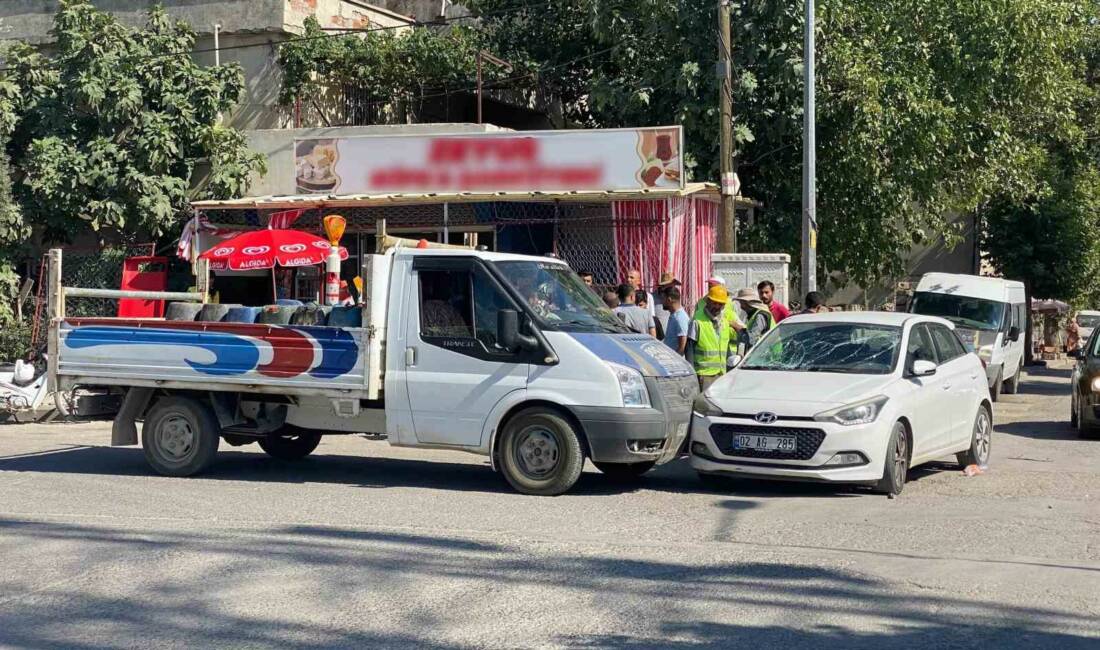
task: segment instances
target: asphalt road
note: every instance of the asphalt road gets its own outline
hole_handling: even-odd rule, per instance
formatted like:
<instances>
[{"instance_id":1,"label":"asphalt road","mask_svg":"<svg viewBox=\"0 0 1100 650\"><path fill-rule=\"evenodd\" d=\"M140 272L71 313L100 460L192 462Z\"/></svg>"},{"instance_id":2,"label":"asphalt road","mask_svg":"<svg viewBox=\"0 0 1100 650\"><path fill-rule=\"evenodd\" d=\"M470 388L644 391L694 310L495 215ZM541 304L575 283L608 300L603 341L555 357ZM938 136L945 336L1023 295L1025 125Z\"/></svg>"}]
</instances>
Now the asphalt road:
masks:
<instances>
[{"instance_id":1,"label":"asphalt road","mask_svg":"<svg viewBox=\"0 0 1100 650\"><path fill-rule=\"evenodd\" d=\"M401 450L358 438L328 438L313 457L299 463L274 462L250 446L223 451L214 470L200 478L172 479L148 475L140 448L109 448L106 423L0 426L0 646L21 648L228 647L472 647L673 648L1100 647L1100 440L1079 440L1068 424L1068 371L1043 370L1024 382L1021 393L998 404L991 469L968 479L950 462L914 471L903 495L894 501L862 491L810 485L741 483L721 492L704 489L683 461L658 469L636 486L615 485L589 467L575 492L555 499L515 495L481 458L457 453Z\"/></svg>"}]
</instances>

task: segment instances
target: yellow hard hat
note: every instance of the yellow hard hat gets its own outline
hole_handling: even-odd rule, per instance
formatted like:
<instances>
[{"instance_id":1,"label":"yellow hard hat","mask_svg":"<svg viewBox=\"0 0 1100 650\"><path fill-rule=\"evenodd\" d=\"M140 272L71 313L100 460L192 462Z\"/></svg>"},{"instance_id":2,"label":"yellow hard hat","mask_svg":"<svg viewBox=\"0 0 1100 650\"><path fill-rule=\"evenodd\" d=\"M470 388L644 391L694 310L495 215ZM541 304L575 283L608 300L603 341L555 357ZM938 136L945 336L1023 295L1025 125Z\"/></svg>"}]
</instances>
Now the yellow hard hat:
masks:
<instances>
[{"instance_id":1,"label":"yellow hard hat","mask_svg":"<svg viewBox=\"0 0 1100 650\"><path fill-rule=\"evenodd\" d=\"M727 304L729 301L729 295L727 289L720 285L714 285L708 291L706 297L710 301L721 304Z\"/></svg>"}]
</instances>

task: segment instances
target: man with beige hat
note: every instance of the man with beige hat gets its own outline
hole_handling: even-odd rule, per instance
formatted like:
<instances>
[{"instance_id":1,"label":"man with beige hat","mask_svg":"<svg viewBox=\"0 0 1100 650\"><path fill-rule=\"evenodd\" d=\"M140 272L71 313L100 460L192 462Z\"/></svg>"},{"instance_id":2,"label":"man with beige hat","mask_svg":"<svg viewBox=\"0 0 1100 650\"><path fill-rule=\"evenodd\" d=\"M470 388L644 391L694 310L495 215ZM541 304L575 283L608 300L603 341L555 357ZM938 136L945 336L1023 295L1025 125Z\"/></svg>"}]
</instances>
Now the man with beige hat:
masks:
<instances>
[{"instance_id":1,"label":"man with beige hat","mask_svg":"<svg viewBox=\"0 0 1100 650\"><path fill-rule=\"evenodd\" d=\"M756 290L747 287L739 290L735 298L746 314L745 327L740 336L741 341L745 346L746 353L759 341L761 337L777 325L770 309L760 298Z\"/></svg>"}]
</instances>

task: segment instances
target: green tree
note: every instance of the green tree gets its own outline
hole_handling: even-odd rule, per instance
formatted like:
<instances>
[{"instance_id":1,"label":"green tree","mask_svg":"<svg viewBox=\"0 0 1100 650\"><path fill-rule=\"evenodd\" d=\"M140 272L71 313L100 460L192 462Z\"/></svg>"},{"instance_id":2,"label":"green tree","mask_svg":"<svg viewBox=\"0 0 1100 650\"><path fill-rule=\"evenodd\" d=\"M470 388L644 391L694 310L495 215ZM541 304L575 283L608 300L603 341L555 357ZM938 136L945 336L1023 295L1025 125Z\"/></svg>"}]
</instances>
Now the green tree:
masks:
<instances>
[{"instance_id":1,"label":"green tree","mask_svg":"<svg viewBox=\"0 0 1100 650\"><path fill-rule=\"evenodd\" d=\"M312 98L322 104L329 89L345 86L368 88L379 101L391 104L403 99L413 99L424 94L435 94L447 88L469 87L475 77L477 45L476 33L459 25L453 25L441 30L420 28L398 33L391 31L375 31L343 36L327 35L314 16L305 20L304 40L287 43L279 48L278 60L284 74L279 103L289 106L300 98ZM495 73L490 70L486 74L490 80Z\"/></svg>"},{"instance_id":2,"label":"green tree","mask_svg":"<svg viewBox=\"0 0 1100 650\"><path fill-rule=\"evenodd\" d=\"M845 277L865 286L902 272L903 255L914 245L940 233L953 242L960 234L949 226L949 214L977 210L1002 191L1022 192L1036 185L1046 166L1046 141L1081 137L1074 107L1080 96L1080 79L1073 61L1089 19L1085 0L944 1L940 0L818 0L818 218L821 229L819 259L824 271L843 270ZM717 58L715 3L702 0L575 0L501 13L524 3L517 0L471 0L468 4L484 14L486 40L497 55L539 69L540 82L561 97L569 117L578 124L606 127L682 123L698 181L716 178L718 147L717 88L713 71ZM734 0L735 136L744 193L764 201L767 210L756 227L741 234L748 248L799 252L803 5L766 0Z\"/></svg>"},{"instance_id":3,"label":"green tree","mask_svg":"<svg viewBox=\"0 0 1100 650\"><path fill-rule=\"evenodd\" d=\"M56 42L47 55L26 44L13 45L6 53L0 84L0 126L10 138L7 148L13 168L13 194L36 237L63 241L84 230L145 231L156 236L166 231L186 206L193 174L200 163L210 165L209 179L200 193L202 197L227 198L241 194L252 171L265 171L262 157L247 150L242 134L219 124L220 114L231 109L242 93L242 74L238 66L206 67L196 64L188 54L195 45L195 34L186 24L172 21L160 6L150 9L144 29L130 29L86 0L61 0L51 33Z\"/></svg>"}]
</instances>

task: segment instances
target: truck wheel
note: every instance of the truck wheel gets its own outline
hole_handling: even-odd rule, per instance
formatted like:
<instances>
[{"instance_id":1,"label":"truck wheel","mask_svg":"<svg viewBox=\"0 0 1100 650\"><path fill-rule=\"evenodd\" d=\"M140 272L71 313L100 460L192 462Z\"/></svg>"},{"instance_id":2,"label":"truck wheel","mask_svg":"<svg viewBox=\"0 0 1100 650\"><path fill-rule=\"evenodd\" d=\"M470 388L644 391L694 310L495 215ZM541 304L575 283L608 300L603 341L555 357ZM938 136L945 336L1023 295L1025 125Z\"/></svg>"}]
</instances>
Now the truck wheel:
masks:
<instances>
[{"instance_id":1,"label":"truck wheel","mask_svg":"<svg viewBox=\"0 0 1100 650\"><path fill-rule=\"evenodd\" d=\"M284 460L298 460L307 456L315 450L321 440L322 434L291 426L287 426L277 432L259 440L260 447L270 456Z\"/></svg>"},{"instance_id":2,"label":"truck wheel","mask_svg":"<svg viewBox=\"0 0 1100 650\"><path fill-rule=\"evenodd\" d=\"M639 478L655 466L656 461L650 461L635 463L610 463L593 461L593 464L605 475L610 479L617 481L631 481Z\"/></svg>"},{"instance_id":3,"label":"truck wheel","mask_svg":"<svg viewBox=\"0 0 1100 650\"><path fill-rule=\"evenodd\" d=\"M524 494L546 496L556 496L568 491L577 481L583 468L584 453L577 433L569 422L555 411L542 408L533 408L522 411L509 420L501 435L500 446L500 464L502 472L513 488Z\"/></svg>"},{"instance_id":4,"label":"truck wheel","mask_svg":"<svg viewBox=\"0 0 1100 650\"><path fill-rule=\"evenodd\" d=\"M167 397L157 400L145 417L142 430L142 445L147 462L157 473L168 476L189 476L203 471L213 460L218 449L220 438L220 427L215 416L209 407L193 399L182 397Z\"/></svg>"},{"instance_id":5,"label":"truck wheel","mask_svg":"<svg viewBox=\"0 0 1100 650\"><path fill-rule=\"evenodd\" d=\"M1013 377L1010 379L1005 381L1003 385L1003 392L1010 395L1019 393L1018 391L1022 373L1022 362Z\"/></svg>"}]
</instances>

